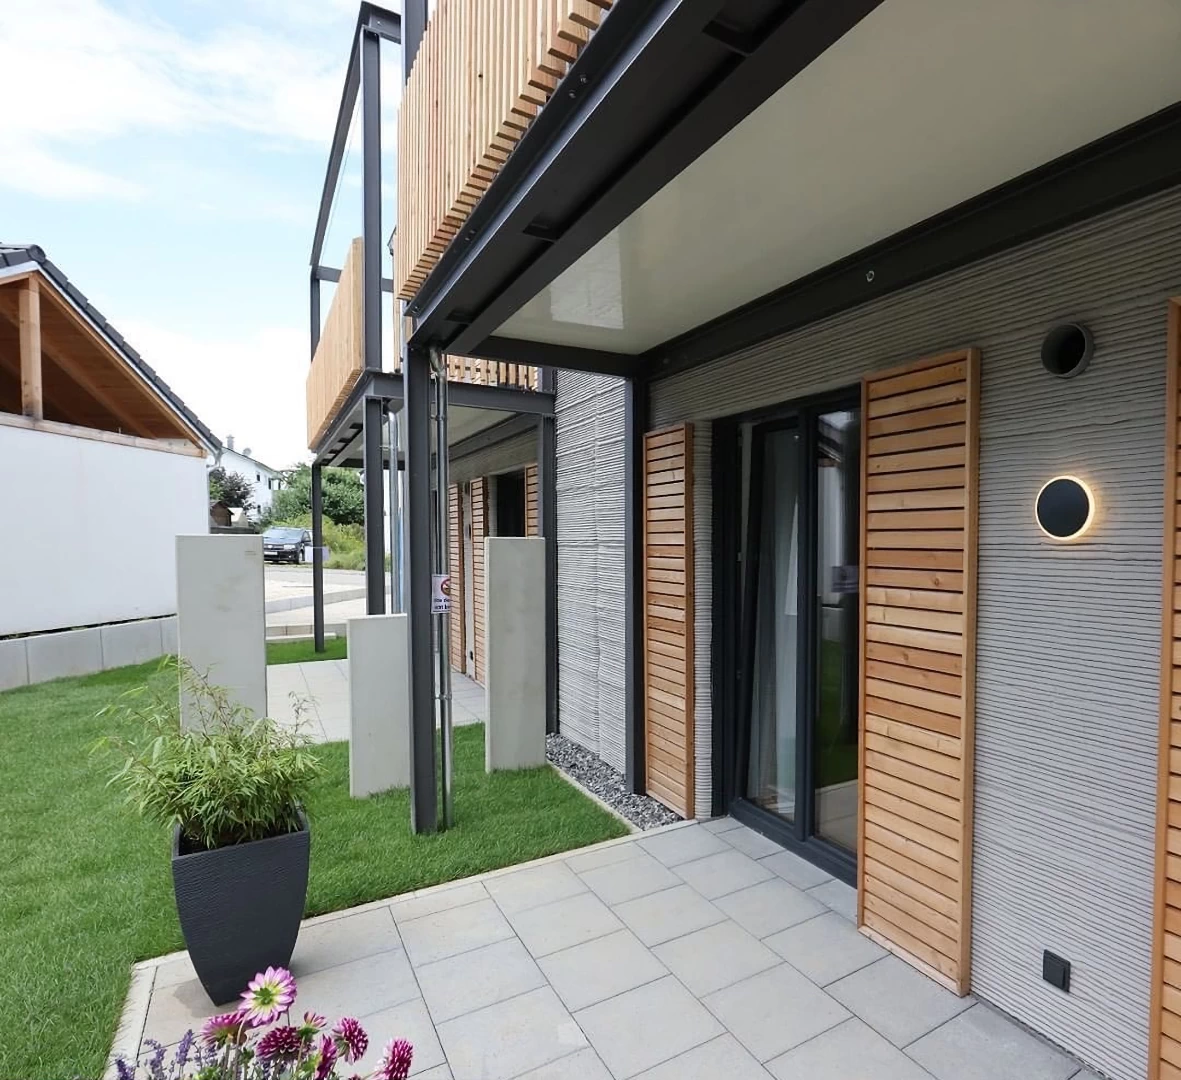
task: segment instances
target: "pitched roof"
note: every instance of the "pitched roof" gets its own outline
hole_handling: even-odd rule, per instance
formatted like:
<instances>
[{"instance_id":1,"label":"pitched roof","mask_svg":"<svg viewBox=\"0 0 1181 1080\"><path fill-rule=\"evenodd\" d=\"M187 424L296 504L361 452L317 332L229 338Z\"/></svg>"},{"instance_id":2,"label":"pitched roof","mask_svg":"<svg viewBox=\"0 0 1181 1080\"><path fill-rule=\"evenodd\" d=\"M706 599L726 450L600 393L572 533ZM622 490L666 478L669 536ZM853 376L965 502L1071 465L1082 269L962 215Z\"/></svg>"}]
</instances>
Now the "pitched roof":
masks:
<instances>
[{"instance_id":1,"label":"pitched roof","mask_svg":"<svg viewBox=\"0 0 1181 1080\"><path fill-rule=\"evenodd\" d=\"M172 389L91 303L88 299L48 257L42 248L36 245L13 245L0 242L0 278L6 269L26 267L31 263L65 295L93 326L127 361L132 368L200 435L210 451L215 452L221 448L221 442Z\"/></svg>"}]
</instances>

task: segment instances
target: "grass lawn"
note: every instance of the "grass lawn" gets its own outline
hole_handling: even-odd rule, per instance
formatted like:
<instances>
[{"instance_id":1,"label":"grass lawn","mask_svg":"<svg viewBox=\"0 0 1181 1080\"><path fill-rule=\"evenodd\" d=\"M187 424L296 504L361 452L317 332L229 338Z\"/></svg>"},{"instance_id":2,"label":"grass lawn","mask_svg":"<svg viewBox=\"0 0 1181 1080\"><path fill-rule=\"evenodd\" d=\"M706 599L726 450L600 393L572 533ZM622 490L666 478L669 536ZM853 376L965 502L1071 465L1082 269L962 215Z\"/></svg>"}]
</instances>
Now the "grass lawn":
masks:
<instances>
[{"instance_id":1,"label":"grass lawn","mask_svg":"<svg viewBox=\"0 0 1181 1080\"><path fill-rule=\"evenodd\" d=\"M0 728L6 739L0 762L0 789L4 794L4 858L0 862L0 1001L6 1031L0 1042L0 1077L100 1077L128 986L132 963L183 947L172 898L167 834L132 815L119 791L106 787L109 764L89 751L112 721L94 719L96 711L124 690L161 675L152 664L0 693ZM547 768L487 776L483 770L483 727L456 729L455 830L438 836L416 837L408 829L408 795L403 791L356 802L347 795L347 744L335 742L319 749L325 770L308 802L313 837L307 915L314 915L622 835L625 827Z\"/></svg>"},{"instance_id":2,"label":"grass lawn","mask_svg":"<svg viewBox=\"0 0 1181 1080\"><path fill-rule=\"evenodd\" d=\"M313 640L276 641L266 642L267 665L298 663L311 661L343 659L347 657L347 639L343 636L325 640L325 652L315 653Z\"/></svg>"}]
</instances>

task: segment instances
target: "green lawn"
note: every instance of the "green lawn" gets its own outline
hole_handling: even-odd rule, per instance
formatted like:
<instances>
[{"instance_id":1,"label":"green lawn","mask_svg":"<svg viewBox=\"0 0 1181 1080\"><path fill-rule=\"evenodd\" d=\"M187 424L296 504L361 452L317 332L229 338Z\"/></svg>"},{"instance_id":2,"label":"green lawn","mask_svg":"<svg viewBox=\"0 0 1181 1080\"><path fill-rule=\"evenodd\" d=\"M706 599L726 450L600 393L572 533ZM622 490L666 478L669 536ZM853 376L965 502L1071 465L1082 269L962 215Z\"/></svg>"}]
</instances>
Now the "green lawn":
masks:
<instances>
[{"instance_id":1,"label":"green lawn","mask_svg":"<svg viewBox=\"0 0 1181 1080\"><path fill-rule=\"evenodd\" d=\"M344 636L325 640L325 652L315 653L313 640L275 641L267 642L266 647L268 665L299 663L311 661L343 659L347 657L347 640Z\"/></svg>"},{"instance_id":2,"label":"green lawn","mask_svg":"<svg viewBox=\"0 0 1181 1080\"><path fill-rule=\"evenodd\" d=\"M105 786L108 766L89 749L113 722L93 715L117 694L148 679L166 678L153 664L0 693L0 725L6 749L0 757L0 788L4 802L4 857L0 864L0 1009L5 1029L0 1042L0 1078L100 1076L135 962L183 947L172 901L167 834L133 816L116 790ZM308 802L313 840L307 915L322 913L625 834L622 824L546 768L487 776L483 770L483 728L475 726L456 729L455 830L438 836L416 837L408 829L408 796L403 791L356 802L347 796L347 744L335 743L320 748L325 770Z\"/></svg>"}]
</instances>

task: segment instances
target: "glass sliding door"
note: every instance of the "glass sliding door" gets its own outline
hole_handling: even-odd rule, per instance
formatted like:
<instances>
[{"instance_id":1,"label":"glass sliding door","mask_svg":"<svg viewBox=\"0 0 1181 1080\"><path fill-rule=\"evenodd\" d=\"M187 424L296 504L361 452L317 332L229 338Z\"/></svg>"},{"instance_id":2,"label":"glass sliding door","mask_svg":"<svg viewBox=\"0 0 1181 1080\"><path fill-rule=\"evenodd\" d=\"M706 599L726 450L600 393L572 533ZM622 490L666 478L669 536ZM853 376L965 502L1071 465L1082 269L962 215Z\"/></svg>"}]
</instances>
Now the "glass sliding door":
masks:
<instances>
[{"instance_id":1,"label":"glass sliding door","mask_svg":"<svg viewBox=\"0 0 1181 1080\"><path fill-rule=\"evenodd\" d=\"M819 404L791 407L764 421L738 424L743 481L739 530L743 566L737 747L736 814L845 878L855 870L858 784L858 582L861 445L859 399L850 393Z\"/></svg>"}]
</instances>

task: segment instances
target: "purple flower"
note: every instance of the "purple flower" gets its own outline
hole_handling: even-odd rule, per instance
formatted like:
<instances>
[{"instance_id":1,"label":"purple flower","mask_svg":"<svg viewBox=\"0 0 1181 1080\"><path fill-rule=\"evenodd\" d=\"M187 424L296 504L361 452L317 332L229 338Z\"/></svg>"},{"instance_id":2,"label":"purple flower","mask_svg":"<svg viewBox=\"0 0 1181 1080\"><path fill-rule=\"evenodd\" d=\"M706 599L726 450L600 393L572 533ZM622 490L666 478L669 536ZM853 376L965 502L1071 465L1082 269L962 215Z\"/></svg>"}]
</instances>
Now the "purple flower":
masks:
<instances>
[{"instance_id":1,"label":"purple flower","mask_svg":"<svg viewBox=\"0 0 1181 1080\"><path fill-rule=\"evenodd\" d=\"M124 1058L120 1057L116 1060L116 1066L117 1080L135 1080L135 1070Z\"/></svg>"},{"instance_id":2,"label":"purple flower","mask_svg":"<svg viewBox=\"0 0 1181 1080\"><path fill-rule=\"evenodd\" d=\"M299 1029L292 1026L275 1027L260 1039L257 1048L258 1057L265 1060L274 1060L291 1061L299 1056L303 1042Z\"/></svg>"},{"instance_id":3,"label":"purple flower","mask_svg":"<svg viewBox=\"0 0 1181 1080\"><path fill-rule=\"evenodd\" d=\"M403 1039L397 1039L391 1041L385 1048L381 1062L374 1076L380 1080L407 1080L413 1059L413 1047L409 1042Z\"/></svg>"},{"instance_id":4,"label":"purple flower","mask_svg":"<svg viewBox=\"0 0 1181 1080\"><path fill-rule=\"evenodd\" d=\"M206 1021L202 1028L201 1038L207 1045L221 1047L231 1043L239 1043L243 1041L244 1035L243 1029L246 1019L244 1012L239 1010L215 1016Z\"/></svg>"},{"instance_id":5,"label":"purple flower","mask_svg":"<svg viewBox=\"0 0 1181 1080\"><path fill-rule=\"evenodd\" d=\"M334 1040L329 1035L322 1035L319 1044L319 1056L313 1080L327 1080L332 1075L338 1056L338 1049Z\"/></svg>"},{"instance_id":6,"label":"purple flower","mask_svg":"<svg viewBox=\"0 0 1181 1080\"><path fill-rule=\"evenodd\" d=\"M344 1017L339 1020L331 1031L346 1062L353 1063L360 1059L364 1054L368 1046L368 1036L356 1019L349 1017Z\"/></svg>"},{"instance_id":7,"label":"purple flower","mask_svg":"<svg viewBox=\"0 0 1181 1080\"><path fill-rule=\"evenodd\" d=\"M259 1027L273 1022L289 1009L296 996L296 981L287 969L268 967L265 972L259 973L251 981L242 996L240 1008L251 1027Z\"/></svg>"},{"instance_id":8,"label":"purple flower","mask_svg":"<svg viewBox=\"0 0 1181 1080\"><path fill-rule=\"evenodd\" d=\"M303 1028L310 1029L313 1034L317 1034L325 1028L327 1024L326 1016L310 1011L306 1011L303 1017Z\"/></svg>"},{"instance_id":9,"label":"purple flower","mask_svg":"<svg viewBox=\"0 0 1181 1080\"><path fill-rule=\"evenodd\" d=\"M178 1072L182 1072L188 1061L194 1042L194 1033L190 1028L181 1039L177 1046L174 1059L175 1066Z\"/></svg>"}]
</instances>

